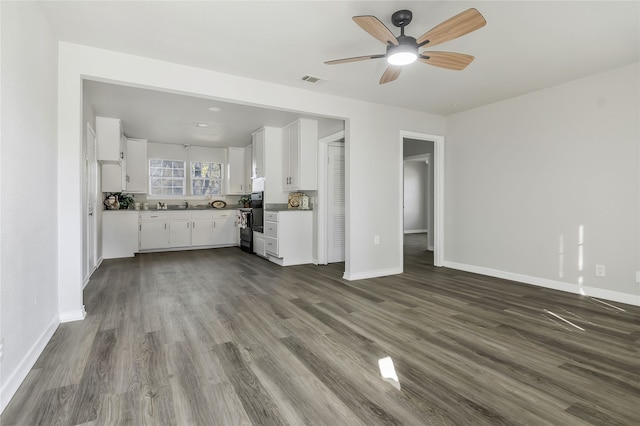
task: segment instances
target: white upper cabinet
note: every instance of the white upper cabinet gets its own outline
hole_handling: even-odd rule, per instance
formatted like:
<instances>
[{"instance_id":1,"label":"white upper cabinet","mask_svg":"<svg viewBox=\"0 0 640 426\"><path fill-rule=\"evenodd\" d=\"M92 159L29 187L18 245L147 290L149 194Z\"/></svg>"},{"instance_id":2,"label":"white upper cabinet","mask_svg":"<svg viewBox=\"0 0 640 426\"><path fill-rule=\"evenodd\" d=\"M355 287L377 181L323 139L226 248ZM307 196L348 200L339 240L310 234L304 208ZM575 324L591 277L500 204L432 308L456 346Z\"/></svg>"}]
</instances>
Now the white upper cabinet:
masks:
<instances>
[{"instance_id":1,"label":"white upper cabinet","mask_svg":"<svg viewBox=\"0 0 640 426\"><path fill-rule=\"evenodd\" d=\"M283 191L298 190L317 190L317 164L318 132L317 121L308 119L299 119L283 128L282 185Z\"/></svg>"},{"instance_id":2,"label":"white upper cabinet","mask_svg":"<svg viewBox=\"0 0 640 426\"><path fill-rule=\"evenodd\" d=\"M124 159L125 143L122 131L122 127L121 120L116 118L100 117L96 117L96 127L97 145L96 156L97 160L104 162L121 163Z\"/></svg>"},{"instance_id":3,"label":"white upper cabinet","mask_svg":"<svg viewBox=\"0 0 640 426\"><path fill-rule=\"evenodd\" d=\"M252 134L252 178L264 177L265 169L264 155L265 151L265 129L263 128Z\"/></svg>"},{"instance_id":4,"label":"white upper cabinet","mask_svg":"<svg viewBox=\"0 0 640 426\"><path fill-rule=\"evenodd\" d=\"M245 169L244 173L246 189L245 187L245 193L247 194L252 192L252 166L253 168L252 159L252 148L253 150L252 144L244 148L245 154L244 152L245 158Z\"/></svg>"},{"instance_id":5,"label":"white upper cabinet","mask_svg":"<svg viewBox=\"0 0 640 426\"><path fill-rule=\"evenodd\" d=\"M148 181L147 141L139 139L127 139L126 146L126 191L132 193L147 193Z\"/></svg>"},{"instance_id":6,"label":"white upper cabinet","mask_svg":"<svg viewBox=\"0 0 640 426\"><path fill-rule=\"evenodd\" d=\"M227 150L227 166L226 195L242 195L247 193L245 181L245 148L233 147L229 147Z\"/></svg>"}]
</instances>

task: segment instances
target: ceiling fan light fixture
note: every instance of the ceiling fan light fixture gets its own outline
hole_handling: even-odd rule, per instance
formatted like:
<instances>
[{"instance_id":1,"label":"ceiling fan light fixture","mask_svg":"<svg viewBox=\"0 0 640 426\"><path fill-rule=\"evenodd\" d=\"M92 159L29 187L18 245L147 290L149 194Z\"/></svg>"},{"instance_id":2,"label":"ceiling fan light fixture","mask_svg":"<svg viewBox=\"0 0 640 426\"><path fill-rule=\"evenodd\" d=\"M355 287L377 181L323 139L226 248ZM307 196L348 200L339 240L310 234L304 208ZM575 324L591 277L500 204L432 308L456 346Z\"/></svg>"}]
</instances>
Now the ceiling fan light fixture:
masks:
<instances>
[{"instance_id":1,"label":"ceiling fan light fixture","mask_svg":"<svg viewBox=\"0 0 640 426\"><path fill-rule=\"evenodd\" d=\"M398 45L390 48L387 57L387 62L392 65L407 65L415 62L418 57L418 52L416 47L409 45Z\"/></svg>"}]
</instances>

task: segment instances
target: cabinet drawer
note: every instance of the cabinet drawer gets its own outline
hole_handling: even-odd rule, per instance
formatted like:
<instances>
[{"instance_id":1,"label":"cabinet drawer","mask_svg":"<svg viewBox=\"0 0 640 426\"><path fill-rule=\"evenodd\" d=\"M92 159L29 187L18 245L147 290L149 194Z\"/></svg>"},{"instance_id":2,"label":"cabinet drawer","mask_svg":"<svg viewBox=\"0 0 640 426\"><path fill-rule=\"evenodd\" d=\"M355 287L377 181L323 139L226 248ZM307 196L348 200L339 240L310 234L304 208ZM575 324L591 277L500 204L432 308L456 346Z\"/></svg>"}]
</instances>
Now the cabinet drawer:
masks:
<instances>
[{"instance_id":1,"label":"cabinet drawer","mask_svg":"<svg viewBox=\"0 0 640 426\"><path fill-rule=\"evenodd\" d=\"M264 214L264 220L267 221L274 222L278 222L278 214L279 213L275 212L266 211Z\"/></svg>"},{"instance_id":2,"label":"cabinet drawer","mask_svg":"<svg viewBox=\"0 0 640 426\"><path fill-rule=\"evenodd\" d=\"M151 221L166 220L166 216L162 213L154 212L140 212L139 217L140 221Z\"/></svg>"},{"instance_id":3,"label":"cabinet drawer","mask_svg":"<svg viewBox=\"0 0 640 426\"><path fill-rule=\"evenodd\" d=\"M234 217L237 215L237 211L233 210L228 210L221 212L217 211L213 211L212 214L214 219L224 219L232 217Z\"/></svg>"},{"instance_id":4,"label":"cabinet drawer","mask_svg":"<svg viewBox=\"0 0 640 426\"><path fill-rule=\"evenodd\" d=\"M266 222L265 220L264 225L264 233L265 235L270 237L277 238L278 236L277 230L278 228L278 223L274 222Z\"/></svg>"},{"instance_id":5,"label":"cabinet drawer","mask_svg":"<svg viewBox=\"0 0 640 426\"><path fill-rule=\"evenodd\" d=\"M277 256L278 256L279 252L278 251L278 238L268 237L265 236L265 251L270 254Z\"/></svg>"}]
</instances>

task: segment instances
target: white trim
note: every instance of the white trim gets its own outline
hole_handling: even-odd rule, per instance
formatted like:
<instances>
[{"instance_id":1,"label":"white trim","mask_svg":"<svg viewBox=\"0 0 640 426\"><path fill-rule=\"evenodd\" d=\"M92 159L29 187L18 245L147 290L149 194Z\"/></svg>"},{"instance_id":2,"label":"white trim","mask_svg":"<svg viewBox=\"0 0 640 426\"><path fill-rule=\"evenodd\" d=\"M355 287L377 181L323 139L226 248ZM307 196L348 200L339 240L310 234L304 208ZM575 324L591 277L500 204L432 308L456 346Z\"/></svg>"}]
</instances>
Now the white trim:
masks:
<instances>
[{"instance_id":1,"label":"white trim","mask_svg":"<svg viewBox=\"0 0 640 426\"><path fill-rule=\"evenodd\" d=\"M17 366L9 376L3 381L3 385L0 389L0 413L2 413L21 385L36 362L38 358L42 353L45 347L52 337L60 323L59 319L54 316L50 323L28 351Z\"/></svg>"},{"instance_id":2,"label":"white trim","mask_svg":"<svg viewBox=\"0 0 640 426\"><path fill-rule=\"evenodd\" d=\"M537 286L596 298L600 298L612 301L631 305L640 306L640 295L631 294L590 287L547 279L488 268L454 262L446 261L444 266L450 268L483 275L529 284Z\"/></svg>"},{"instance_id":3,"label":"white trim","mask_svg":"<svg viewBox=\"0 0 640 426\"><path fill-rule=\"evenodd\" d=\"M403 273L403 269L401 268L392 268L377 270L363 272L357 273L349 273L345 271L343 278L350 281L364 279L380 277L384 276L395 275Z\"/></svg>"},{"instance_id":4,"label":"white trim","mask_svg":"<svg viewBox=\"0 0 640 426\"><path fill-rule=\"evenodd\" d=\"M418 229L414 230L404 230L404 234L413 234L424 233L428 233L428 230L426 229Z\"/></svg>"},{"instance_id":5,"label":"white trim","mask_svg":"<svg viewBox=\"0 0 640 426\"><path fill-rule=\"evenodd\" d=\"M318 179L317 206L313 206L317 213L317 236L316 253L317 257L313 263L319 265L325 265L328 263L327 254L327 230L328 214L327 179L327 168L328 146L333 144L345 138L345 130L340 131L324 137L318 140ZM344 143L340 142L343 147Z\"/></svg>"},{"instance_id":6,"label":"white trim","mask_svg":"<svg viewBox=\"0 0 640 426\"><path fill-rule=\"evenodd\" d=\"M74 311L64 312L59 313L59 319L61 323L71 322L74 321L83 320L86 316L86 312L83 305L81 310Z\"/></svg>"},{"instance_id":7,"label":"white trim","mask_svg":"<svg viewBox=\"0 0 640 426\"><path fill-rule=\"evenodd\" d=\"M445 190L444 181L444 167L445 163L444 158L445 140L444 136L419 133L407 131L400 131L399 143L401 148L399 152L403 152L402 145L405 138L428 141L434 142L434 155L430 167L433 167L434 173L434 192L433 196L434 200L434 247L432 248L434 253L434 266L444 266L444 253L445 245L444 222L445 218L444 211L444 194ZM400 162L399 190L398 192L399 196L398 205L403 206L403 164L405 159L400 155ZM402 253L404 259L403 244L403 239L400 237L398 251ZM403 236L403 219L399 223L400 230L399 235Z\"/></svg>"}]
</instances>

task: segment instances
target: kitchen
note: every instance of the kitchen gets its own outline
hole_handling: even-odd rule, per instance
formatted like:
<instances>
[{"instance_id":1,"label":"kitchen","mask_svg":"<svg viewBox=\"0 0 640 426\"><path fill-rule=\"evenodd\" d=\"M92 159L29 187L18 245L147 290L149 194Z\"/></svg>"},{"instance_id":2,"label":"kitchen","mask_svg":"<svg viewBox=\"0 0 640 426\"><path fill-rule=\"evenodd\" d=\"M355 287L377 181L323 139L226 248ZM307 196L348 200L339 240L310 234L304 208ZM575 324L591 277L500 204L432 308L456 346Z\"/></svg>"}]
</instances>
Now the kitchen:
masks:
<instances>
[{"instance_id":1,"label":"kitchen","mask_svg":"<svg viewBox=\"0 0 640 426\"><path fill-rule=\"evenodd\" d=\"M241 227L246 226L241 213L252 193L263 193L263 232L251 231L251 252L284 266L306 263L318 263L318 216L326 211L317 209L319 190L326 186L318 177L319 156L326 152L317 140L343 141L344 120L272 110L150 90L85 80L83 122L87 123L85 176L88 204L86 254L85 286L92 271L105 259L132 256L139 252L196 249L241 246ZM109 195L129 194L123 206L109 204ZM96 136L96 150L91 149L92 128ZM255 225L255 213L247 225ZM90 158L94 152L95 163Z\"/></svg>"}]
</instances>

